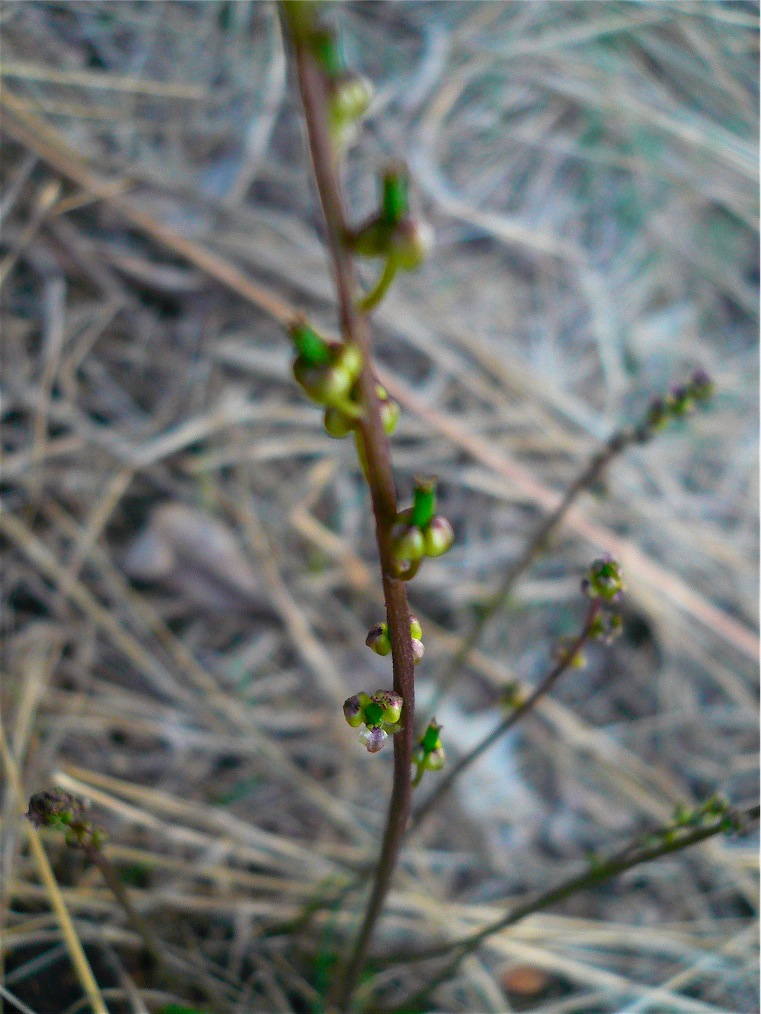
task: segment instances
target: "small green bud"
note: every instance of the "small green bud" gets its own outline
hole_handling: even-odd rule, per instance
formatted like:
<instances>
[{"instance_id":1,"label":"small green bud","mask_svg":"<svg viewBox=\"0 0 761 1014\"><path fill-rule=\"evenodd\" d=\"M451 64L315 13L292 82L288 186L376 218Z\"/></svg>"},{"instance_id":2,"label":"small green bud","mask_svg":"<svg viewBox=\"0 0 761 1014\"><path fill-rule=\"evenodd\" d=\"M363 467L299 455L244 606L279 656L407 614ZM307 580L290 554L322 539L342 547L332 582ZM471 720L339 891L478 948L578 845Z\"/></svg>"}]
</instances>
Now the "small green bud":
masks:
<instances>
[{"instance_id":1,"label":"small green bud","mask_svg":"<svg viewBox=\"0 0 761 1014\"><path fill-rule=\"evenodd\" d=\"M442 516L434 516L424 532L424 547L425 555L432 557L438 557L447 552L454 542L454 532L448 520Z\"/></svg>"},{"instance_id":2,"label":"small green bud","mask_svg":"<svg viewBox=\"0 0 761 1014\"><path fill-rule=\"evenodd\" d=\"M383 709L382 716L382 720L385 725L392 726L396 725L400 720L403 704L402 697L394 691L384 690L378 690L374 696L374 701Z\"/></svg>"},{"instance_id":3,"label":"small green bud","mask_svg":"<svg viewBox=\"0 0 761 1014\"><path fill-rule=\"evenodd\" d=\"M337 439L343 438L350 434L354 429L356 425L356 421L348 416L338 408L334 407L329 407L325 409L324 420L324 425L325 429L330 436Z\"/></svg>"},{"instance_id":4,"label":"small green bud","mask_svg":"<svg viewBox=\"0 0 761 1014\"><path fill-rule=\"evenodd\" d=\"M346 699L343 706L343 711L345 719L352 728L356 728L364 723L363 707L358 694Z\"/></svg>"},{"instance_id":5,"label":"small green bud","mask_svg":"<svg viewBox=\"0 0 761 1014\"><path fill-rule=\"evenodd\" d=\"M312 400L324 405L339 407L346 402L355 380L351 373L337 365L331 366L310 366L299 357L293 364L293 373L295 378Z\"/></svg>"},{"instance_id":6,"label":"small green bud","mask_svg":"<svg viewBox=\"0 0 761 1014\"><path fill-rule=\"evenodd\" d=\"M401 221L395 228L391 238L392 251L391 255L395 260L398 268L407 271L414 271L421 265L430 252L434 240L433 231L429 224L421 220L408 217Z\"/></svg>"},{"instance_id":7,"label":"small green bud","mask_svg":"<svg viewBox=\"0 0 761 1014\"><path fill-rule=\"evenodd\" d=\"M348 140L353 126L367 111L373 96L373 90L370 82L356 72L346 71L330 83L329 110L330 125L336 141L342 146Z\"/></svg>"},{"instance_id":8,"label":"small green bud","mask_svg":"<svg viewBox=\"0 0 761 1014\"><path fill-rule=\"evenodd\" d=\"M385 257L389 255L391 248L392 227L375 215L355 231L348 233L345 238L348 247L357 255L369 258Z\"/></svg>"},{"instance_id":9,"label":"small green bud","mask_svg":"<svg viewBox=\"0 0 761 1014\"><path fill-rule=\"evenodd\" d=\"M336 366L347 372L351 377L353 383L357 380L361 374L363 363L362 353L358 345L352 342L346 342L337 347L335 360Z\"/></svg>"},{"instance_id":10,"label":"small green bud","mask_svg":"<svg viewBox=\"0 0 761 1014\"><path fill-rule=\"evenodd\" d=\"M591 598L600 598L608 602L616 601L625 589L620 566L610 555L606 554L592 563L587 576L582 583L582 591Z\"/></svg>"},{"instance_id":11,"label":"small green bud","mask_svg":"<svg viewBox=\"0 0 761 1014\"><path fill-rule=\"evenodd\" d=\"M425 544L423 534L419 528L413 525L401 523L394 526L391 536L391 552L395 560L402 562L414 562L422 559L425 554Z\"/></svg>"},{"instance_id":12,"label":"small green bud","mask_svg":"<svg viewBox=\"0 0 761 1014\"><path fill-rule=\"evenodd\" d=\"M386 623L378 623L368 633L365 644L378 655L385 656L389 654L391 650L391 642L388 633L388 627Z\"/></svg>"},{"instance_id":13,"label":"small green bud","mask_svg":"<svg viewBox=\"0 0 761 1014\"><path fill-rule=\"evenodd\" d=\"M428 770L435 771L440 770L444 766L446 757L445 752L442 746L438 746L428 753L427 753L423 762L423 767Z\"/></svg>"},{"instance_id":14,"label":"small green bud","mask_svg":"<svg viewBox=\"0 0 761 1014\"><path fill-rule=\"evenodd\" d=\"M376 393L380 403L380 414L383 427L387 435L392 434L396 428L400 414L400 406L398 402L390 397L383 386L377 383L376 388Z\"/></svg>"},{"instance_id":15,"label":"small green bud","mask_svg":"<svg viewBox=\"0 0 761 1014\"><path fill-rule=\"evenodd\" d=\"M422 628L417 618L413 616L410 616L410 634L413 639L422 639Z\"/></svg>"}]
</instances>

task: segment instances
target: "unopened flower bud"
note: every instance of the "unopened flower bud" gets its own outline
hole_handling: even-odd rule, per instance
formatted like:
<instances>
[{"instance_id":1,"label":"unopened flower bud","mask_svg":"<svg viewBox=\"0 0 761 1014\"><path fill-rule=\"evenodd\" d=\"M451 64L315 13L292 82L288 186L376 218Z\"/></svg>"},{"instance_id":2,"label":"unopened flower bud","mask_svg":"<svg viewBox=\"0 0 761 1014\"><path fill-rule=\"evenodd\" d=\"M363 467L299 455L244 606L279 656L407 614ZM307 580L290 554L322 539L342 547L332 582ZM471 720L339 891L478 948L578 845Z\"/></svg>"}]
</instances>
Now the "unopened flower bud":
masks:
<instances>
[{"instance_id":1,"label":"unopened flower bud","mask_svg":"<svg viewBox=\"0 0 761 1014\"><path fill-rule=\"evenodd\" d=\"M372 627L368 633L365 644L378 655L385 656L389 654L391 650L391 644L386 623L380 623Z\"/></svg>"},{"instance_id":2,"label":"unopened flower bud","mask_svg":"<svg viewBox=\"0 0 761 1014\"><path fill-rule=\"evenodd\" d=\"M582 586L583 591L591 598L600 598L608 602L616 600L625 589L620 566L610 555L606 554L605 556L594 561L590 568L586 579Z\"/></svg>"},{"instance_id":3,"label":"unopened flower bud","mask_svg":"<svg viewBox=\"0 0 761 1014\"><path fill-rule=\"evenodd\" d=\"M336 407L329 407L325 409L324 418L324 425L325 429L330 436L339 439L344 437L353 431L356 425L356 421Z\"/></svg>"},{"instance_id":4,"label":"unopened flower bud","mask_svg":"<svg viewBox=\"0 0 761 1014\"><path fill-rule=\"evenodd\" d=\"M346 71L331 82L329 102L329 114L333 130L340 135L341 139L345 138L346 129L350 127L363 116L369 106L373 96L373 90L369 81L359 74L353 71Z\"/></svg>"},{"instance_id":5,"label":"unopened flower bud","mask_svg":"<svg viewBox=\"0 0 761 1014\"><path fill-rule=\"evenodd\" d=\"M410 634L413 639L422 639L422 628L416 616L410 616Z\"/></svg>"},{"instance_id":6,"label":"unopened flower bud","mask_svg":"<svg viewBox=\"0 0 761 1014\"><path fill-rule=\"evenodd\" d=\"M425 554L425 544L423 534L419 528L413 525L398 524L392 529L391 540L391 552L395 560L406 562L414 562L422 559Z\"/></svg>"},{"instance_id":7,"label":"unopened flower bud","mask_svg":"<svg viewBox=\"0 0 761 1014\"><path fill-rule=\"evenodd\" d=\"M374 696L374 701L383 709L382 718L383 723L392 726L397 724L400 720L403 704L403 699L399 694L392 690L378 690Z\"/></svg>"},{"instance_id":8,"label":"unopened flower bud","mask_svg":"<svg viewBox=\"0 0 761 1014\"><path fill-rule=\"evenodd\" d=\"M369 753L376 753L380 751L388 738L388 734L380 727L366 728L359 733L359 740L366 748Z\"/></svg>"},{"instance_id":9,"label":"unopened flower bud","mask_svg":"<svg viewBox=\"0 0 761 1014\"><path fill-rule=\"evenodd\" d=\"M445 763L445 752L442 746L438 746L428 753L427 753L423 762L423 767L428 770L433 771L441 770Z\"/></svg>"},{"instance_id":10,"label":"unopened flower bud","mask_svg":"<svg viewBox=\"0 0 761 1014\"><path fill-rule=\"evenodd\" d=\"M416 270L423 262L433 246L434 237L431 225L420 219L408 217L398 223L393 232L392 243L393 256L399 268L406 271Z\"/></svg>"},{"instance_id":11,"label":"unopened flower bud","mask_svg":"<svg viewBox=\"0 0 761 1014\"><path fill-rule=\"evenodd\" d=\"M442 516L436 515L424 531L424 545L425 555L432 557L438 557L447 552L454 542L454 531L448 520Z\"/></svg>"},{"instance_id":12,"label":"unopened flower bud","mask_svg":"<svg viewBox=\"0 0 761 1014\"><path fill-rule=\"evenodd\" d=\"M346 699L343 706L343 711L345 719L352 728L356 728L363 724L364 721L363 708L358 694Z\"/></svg>"},{"instance_id":13,"label":"unopened flower bud","mask_svg":"<svg viewBox=\"0 0 761 1014\"><path fill-rule=\"evenodd\" d=\"M424 656L425 650L424 646L421 640L413 638L411 642L412 648L413 662L416 666L421 662Z\"/></svg>"},{"instance_id":14,"label":"unopened flower bud","mask_svg":"<svg viewBox=\"0 0 761 1014\"><path fill-rule=\"evenodd\" d=\"M381 421L386 434L390 435L395 431L400 414L400 405L396 400L389 397L383 388L377 385L383 393L382 397L379 392Z\"/></svg>"}]
</instances>

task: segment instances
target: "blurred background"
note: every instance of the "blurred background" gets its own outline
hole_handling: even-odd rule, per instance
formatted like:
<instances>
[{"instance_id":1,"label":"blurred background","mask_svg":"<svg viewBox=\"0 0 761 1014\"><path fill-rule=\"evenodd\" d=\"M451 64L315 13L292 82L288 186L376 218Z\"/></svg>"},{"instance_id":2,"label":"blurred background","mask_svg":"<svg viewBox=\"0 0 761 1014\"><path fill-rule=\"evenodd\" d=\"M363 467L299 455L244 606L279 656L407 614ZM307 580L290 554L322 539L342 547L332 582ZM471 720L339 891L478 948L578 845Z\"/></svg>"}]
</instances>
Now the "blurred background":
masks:
<instances>
[{"instance_id":1,"label":"blurred background","mask_svg":"<svg viewBox=\"0 0 761 1014\"><path fill-rule=\"evenodd\" d=\"M361 900L321 913L292 934L271 933L376 848L388 799L391 751L370 757L339 717L345 695L390 684L390 664L363 645L382 608L369 501L350 441L332 441L293 381L284 318L298 310L331 333L338 326L300 108L276 7L268 2L5 2L2 11L2 421L3 657L2 972L8 1010L86 1010L18 816L24 795L55 785L93 800L93 818L111 834L108 853L172 956L196 971L175 990L142 967L139 942L95 871L51 837L48 853L111 1012L157 1010L173 1000L217 1012L320 1011L334 956L355 923ZM436 247L420 271L401 277L375 315L377 360L403 406L392 450L402 502L418 473L439 475L442 509L457 530L454 550L424 567L409 589L427 649L417 675L423 712L446 665L526 541L602 441L699 366L717 383L711 408L618 459L523 577L436 709L453 760L498 723L505 684L535 684L548 669L557 640L578 630L585 611L578 583L592 559L609 550L622 561L628 586L621 639L589 650L587 668L569 673L540 708L477 764L405 852L377 945L461 936L639 832L718 791L739 805L757 796L758 4L739 2L347 2L333 8L349 64L373 81L376 95L345 162L346 203L358 222L375 208L378 174L392 158L409 164L415 206L435 227ZM742 1012L757 1011L757 851L752 839L720 839L634 872L511 928L469 959L426 1009L451 1011ZM411 968L383 983L391 1002L416 980Z\"/></svg>"}]
</instances>

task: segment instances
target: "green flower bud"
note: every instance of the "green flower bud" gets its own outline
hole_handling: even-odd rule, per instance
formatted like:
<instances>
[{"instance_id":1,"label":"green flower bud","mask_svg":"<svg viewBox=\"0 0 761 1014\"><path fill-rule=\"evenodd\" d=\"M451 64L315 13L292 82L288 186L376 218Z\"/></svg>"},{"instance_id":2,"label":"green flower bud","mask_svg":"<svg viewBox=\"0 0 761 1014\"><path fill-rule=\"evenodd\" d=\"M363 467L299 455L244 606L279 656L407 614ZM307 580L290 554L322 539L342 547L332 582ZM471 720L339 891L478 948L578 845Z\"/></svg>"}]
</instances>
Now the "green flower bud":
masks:
<instances>
[{"instance_id":1,"label":"green flower bud","mask_svg":"<svg viewBox=\"0 0 761 1014\"><path fill-rule=\"evenodd\" d=\"M410 634L413 639L422 639L422 628L418 620L415 616L410 616Z\"/></svg>"},{"instance_id":2,"label":"green flower bud","mask_svg":"<svg viewBox=\"0 0 761 1014\"><path fill-rule=\"evenodd\" d=\"M606 553L602 558L595 560L591 566L586 579L582 584L582 590L591 598L599 598L609 602L617 600L625 589L620 566L610 555Z\"/></svg>"},{"instance_id":3,"label":"green flower bud","mask_svg":"<svg viewBox=\"0 0 761 1014\"><path fill-rule=\"evenodd\" d=\"M329 113L332 129L345 136L345 131L361 118L367 110L373 97L373 89L369 81L354 71L345 71L331 83L329 102Z\"/></svg>"},{"instance_id":4,"label":"green flower bud","mask_svg":"<svg viewBox=\"0 0 761 1014\"><path fill-rule=\"evenodd\" d=\"M311 367L300 358L295 361L293 368L293 373L295 378L312 400L320 404L341 407L347 400L356 378L349 372L337 364L333 366L321 366Z\"/></svg>"},{"instance_id":5,"label":"green flower bud","mask_svg":"<svg viewBox=\"0 0 761 1014\"><path fill-rule=\"evenodd\" d=\"M365 644L378 655L385 656L389 654L391 650L391 642L388 633L388 628L386 623L379 623L369 630Z\"/></svg>"},{"instance_id":6,"label":"green flower bud","mask_svg":"<svg viewBox=\"0 0 761 1014\"><path fill-rule=\"evenodd\" d=\"M392 227L377 216L374 216L353 232L349 232L345 238L349 248L357 255L369 258L387 257L391 249Z\"/></svg>"},{"instance_id":7,"label":"green flower bud","mask_svg":"<svg viewBox=\"0 0 761 1014\"><path fill-rule=\"evenodd\" d=\"M325 410L324 419L324 428L331 437L338 439L345 437L351 433L356 425L356 421L348 416L338 408L334 407L329 407Z\"/></svg>"},{"instance_id":8,"label":"green flower bud","mask_svg":"<svg viewBox=\"0 0 761 1014\"><path fill-rule=\"evenodd\" d=\"M361 374L363 363L362 353L358 345L352 342L348 342L341 345L337 348L335 359L336 366L340 368L350 375L353 383L357 380Z\"/></svg>"},{"instance_id":9,"label":"green flower bud","mask_svg":"<svg viewBox=\"0 0 761 1014\"><path fill-rule=\"evenodd\" d=\"M379 706L383 708L382 720L385 725L392 726L396 725L400 720L403 704L402 696L392 690L378 690L374 696L374 700Z\"/></svg>"},{"instance_id":10,"label":"green flower bud","mask_svg":"<svg viewBox=\"0 0 761 1014\"><path fill-rule=\"evenodd\" d=\"M383 427L387 435L392 434L396 428L400 414L400 406L398 402L390 397L382 386L379 383L376 387L376 391L380 404L380 414Z\"/></svg>"},{"instance_id":11,"label":"green flower bud","mask_svg":"<svg viewBox=\"0 0 761 1014\"><path fill-rule=\"evenodd\" d=\"M441 770L445 763L445 752L442 746L434 748L431 752L427 753L423 762L423 767L428 770L433 771Z\"/></svg>"},{"instance_id":12,"label":"green flower bud","mask_svg":"<svg viewBox=\"0 0 761 1014\"><path fill-rule=\"evenodd\" d=\"M402 523L394 526L391 535L391 552L395 560L402 562L414 562L422 559L425 554L425 546L423 533L418 527Z\"/></svg>"},{"instance_id":13,"label":"green flower bud","mask_svg":"<svg viewBox=\"0 0 761 1014\"><path fill-rule=\"evenodd\" d=\"M440 556L447 552L454 542L454 532L448 520L442 516L435 516L425 530L424 535L424 547L425 555L432 557Z\"/></svg>"},{"instance_id":14,"label":"green flower bud","mask_svg":"<svg viewBox=\"0 0 761 1014\"><path fill-rule=\"evenodd\" d=\"M392 236L392 254L399 268L406 271L416 270L423 262L433 246L433 229L424 221L408 217L397 224Z\"/></svg>"},{"instance_id":15,"label":"green flower bud","mask_svg":"<svg viewBox=\"0 0 761 1014\"><path fill-rule=\"evenodd\" d=\"M355 695L346 699L343 706L343 711L345 719L351 727L356 728L364 723L364 718L363 707L359 695Z\"/></svg>"}]
</instances>

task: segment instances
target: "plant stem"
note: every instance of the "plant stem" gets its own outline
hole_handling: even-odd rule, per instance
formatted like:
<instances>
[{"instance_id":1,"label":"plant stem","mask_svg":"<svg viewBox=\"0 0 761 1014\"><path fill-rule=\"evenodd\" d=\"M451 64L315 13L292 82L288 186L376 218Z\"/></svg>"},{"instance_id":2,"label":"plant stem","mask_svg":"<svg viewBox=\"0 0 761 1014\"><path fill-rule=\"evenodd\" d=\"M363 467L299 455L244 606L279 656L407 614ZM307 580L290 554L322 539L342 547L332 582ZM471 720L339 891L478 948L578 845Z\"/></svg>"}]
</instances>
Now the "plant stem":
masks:
<instances>
[{"instance_id":1,"label":"plant stem","mask_svg":"<svg viewBox=\"0 0 761 1014\"><path fill-rule=\"evenodd\" d=\"M386 959L388 965L428 960L455 952L454 958L423 987L396 1009L400 1012L414 1009L428 997L433 989L451 977L460 961L475 950L489 937L515 924L528 916L551 906L592 886L601 884L637 866L683 850L726 831L725 817L717 817L715 821L702 827L675 829L671 826L665 826L646 836L660 839L652 844L642 844L642 836L587 869L528 901L511 909L497 921L464 938L411 954L393 955ZM760 807L756 805L736 812L735 818L742 829L759 818Z\"/></svg>"},{"instance_id":2,"label":"plant stem","mask_svg":"<svg viewBox=\"0 0 761 1014\"><path fill-rule=\"evenodd\" d=\"M301 33L293 32L293 39L297 70L315 178L327 228L327 236L338 300L341 329L344 340L356 343L362 351L364 363L359 385L364 414L360 427L367 467L366 473L372 501L393 663L393 686L404 702L403 729L394 736L394 775L386 826L373 886L361 926L337 990L337 1004L341 1010L346 1010L366 957L370 940L381 910L399 854L411 804L411 766L414 726L414 669L406 586L394 576L389 536L397 514L396 490L391 465L388 440L382 425L370 357L371 347L369 322L355 304L356 283L352 258L345 245L346 226L333 142L328 125L326 82Z\"/></svg>"},{"instance_id":3,"label":"plant stem","mask_svg":"<svg viewBox=\"0 0 761 1014\"><path fill-rule=\"evenodd\" d=\"M167 971L166 962L163 956L158 938L151 927L145 919L135 908L112 863L106 858L101 849L91 845L84 848L85 856L96 866L107 886L122 909L132 927L141 938L146 952L154 965L162 968Z\"/></svg>"},{"instance_id":4,"label":"plant stem","mask_svg":"<svg viewBox=\"0 0 761 1014\"><path fill-rule=\"evenodd\" d=\"M417 829L428 814L439 803L452 787L456 779L502 736L513 727L548 693L570 666L575 656L586 643L600 609L600 599L593 599L590 603L583 627L574 640L564 651L563 655L540 682L530 696L518 706L468 753L449 769L444 777L438 782L435 790L415 812L410 828L410 833Z\"/></svg>"}]
</instances>

